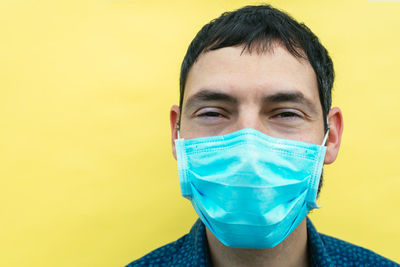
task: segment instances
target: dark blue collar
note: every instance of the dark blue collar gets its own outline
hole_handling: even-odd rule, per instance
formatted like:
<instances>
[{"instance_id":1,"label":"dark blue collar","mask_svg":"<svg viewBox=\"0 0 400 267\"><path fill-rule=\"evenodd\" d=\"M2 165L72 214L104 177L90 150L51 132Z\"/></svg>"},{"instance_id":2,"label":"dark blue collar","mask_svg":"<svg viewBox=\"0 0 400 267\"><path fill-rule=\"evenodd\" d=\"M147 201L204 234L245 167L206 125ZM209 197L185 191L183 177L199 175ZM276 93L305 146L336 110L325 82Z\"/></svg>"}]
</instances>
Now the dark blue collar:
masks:
<instances>
[{"instance_id":1,"label":"dark blue collar","mask_svg":"<svg viewBox=\"0 0 400 267\"><path fill-rule=\"evenodd\" d=\"M400 266L394 262L387 259L369 250L329 236L317 232L311 221L307 217L308 250L310 266L324 267L329 266ZM157 249L127 266L211 266L205 227L201 221L197 220L189 233L176 241Z\"/></svg>"},{"instance_id":2,"label":"dark blue collar","mask_svg":"<svg viewBox=\"0 0 400 267\"><path fill-rule=\"evenodd\" d=\"M187 236L188 238L186 242L192 248L189 254L185 251L184 255L175 255L191 266L199 266L200 263L203 266L211 266L205 228L204 224L198 219ZM309 257L311 266L333 266L333 263L329 255L319 234L309 219L307 218L308 245ZM199 259L204 259L204 261L199 262Z\"/></svg>"}]
</instances>

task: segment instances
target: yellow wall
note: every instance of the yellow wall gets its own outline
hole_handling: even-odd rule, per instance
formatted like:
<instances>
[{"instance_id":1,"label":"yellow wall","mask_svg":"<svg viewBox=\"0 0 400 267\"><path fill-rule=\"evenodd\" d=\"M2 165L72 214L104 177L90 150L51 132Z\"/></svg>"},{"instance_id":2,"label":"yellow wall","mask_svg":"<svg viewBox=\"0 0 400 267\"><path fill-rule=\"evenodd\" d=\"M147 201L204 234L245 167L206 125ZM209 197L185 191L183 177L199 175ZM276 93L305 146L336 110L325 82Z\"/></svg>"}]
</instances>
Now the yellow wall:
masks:
<instances>
[{"instance_id":1,"label":"yellow wall","mask_svg":"<svg viewBox=\"0 0 400 267\"><path fill-rule=\"evenodd\" d=\"M258 2L223 0L182 1L130 0L56 1L1 0L0 5L0 239L0 266L122 266L161 245L176 239L189 230L196 217L189 202L180 196L176 165L171 154L169 127L169 107L178 101L178 77L180 64L189 42L201 26L224 11ZM373 2L357 0L305 1L276 1L269 2L307 24L321 39L332 55L337 73L333 105L341 107L344 113L345 127L341 152L337 163L325 169L325 183L320 199L323 209L314 212L311 216L319 231L330 234L369 248L399 262L400 180L399 160L400 142L399 98L400 44L400 2Z\"/></svg>"}]
</instances>

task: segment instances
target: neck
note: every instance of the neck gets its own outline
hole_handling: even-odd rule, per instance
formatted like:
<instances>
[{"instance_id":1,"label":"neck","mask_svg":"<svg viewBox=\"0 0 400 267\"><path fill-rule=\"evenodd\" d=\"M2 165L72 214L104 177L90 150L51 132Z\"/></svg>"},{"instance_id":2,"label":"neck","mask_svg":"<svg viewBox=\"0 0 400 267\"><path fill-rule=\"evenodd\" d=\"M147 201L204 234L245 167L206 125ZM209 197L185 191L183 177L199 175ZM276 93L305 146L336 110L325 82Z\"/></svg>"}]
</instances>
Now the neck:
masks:
<instances>
[{"instance_id":1,"label":"neck","mask_svg":"<svg viewBox=\"0 0 400 267\"><path fill-rule=\"evenodd\" d=\"M209 247L211 262L214 267L249 266L267 266L286 267L293 266L304 267L308 266L307 241L307 235L306 218L300 224L288 237L275 247L266 249L252 249L234 248L223 245L206 227L206 233Z\"/></svg>"}]
</instances>

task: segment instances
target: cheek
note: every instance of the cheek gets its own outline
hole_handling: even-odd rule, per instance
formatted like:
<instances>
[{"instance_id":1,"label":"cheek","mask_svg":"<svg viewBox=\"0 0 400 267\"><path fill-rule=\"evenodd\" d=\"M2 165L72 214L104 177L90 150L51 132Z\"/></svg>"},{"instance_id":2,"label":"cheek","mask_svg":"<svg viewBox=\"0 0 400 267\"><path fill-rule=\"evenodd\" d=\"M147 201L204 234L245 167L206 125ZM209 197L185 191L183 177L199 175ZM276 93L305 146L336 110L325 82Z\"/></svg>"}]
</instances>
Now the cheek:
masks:
<instances>
[{"instance_id":1,"label":"cheek","mask_svg":"<svg viewBox=\"0 0 400 267\"><path fill-rule=\"evenodd\" d=\"M233 132L240 129L234 129L231 124L227 123L223 123L218 125L207 126L196 123L194 120L182 120L181 130L180 135L182 138L189 139L204 137L215 136L226 134Z\"/></svg>"},{"instance_id":2,"label":"cheek","mask_svg":"<svg viewBox=\"0 0 400 267\"><path fill-rule=\"evenodd\" d=\"M279 138L292 140L310 143L318 145L321 145L325 134L323 130L323 126L321 122L321 126L314 124L313 126L307 125L304 127L305 125L296 128L286 129L268 129L268 135Z\"/></svg>"},{"instance_id":3,"label":"cheek","mask_svg":"<svg viewBox=\"0 0 400 267\"><path fill-rule=\"evenodd\" d=\"M218 135L227 134L224 132L218 131L214 129L209 129L201 127L198 128L194 127L189 130L182 133L181 136L183 138L187 139L191 139L203 137L217 136Z\"/></svg>"},{"instance_id":4,"label":"cheek","mask_svg":"<svg viewBox=\"0 0 400 267\"><path fill-rule=\"evenodd\" d=\"M305 136L300 140L298 141L301 141L318 145L322 145L323 139L323 135L319 133L317 134L308 134Z\"/></svg>"},{"instance_id":5,"label":"cheek","mask_svg":"<svg viewBox=\"0 0 400 267\"><path fill-rule=\"evenodd\" d=\"M189 139L197 138L202 137L210 136L213 134L210 134L210 130L205 127L200 127L198 126L190 120L188 120L182 119L180 130L180 137L188 140Z\"/></svg>"},{"instance_id":6,"label":"cheek","mask_svg":"<svg viewBox=\"0 0 400 267\"><path fill-rule=\"evenodd\" d=\"M314 144L318 145L322 145L325 134L325 132L322 125L321 126L317 126L315 127L311 130L304 132L299 140L305 142Z\"/></svg>"}]
</instances>

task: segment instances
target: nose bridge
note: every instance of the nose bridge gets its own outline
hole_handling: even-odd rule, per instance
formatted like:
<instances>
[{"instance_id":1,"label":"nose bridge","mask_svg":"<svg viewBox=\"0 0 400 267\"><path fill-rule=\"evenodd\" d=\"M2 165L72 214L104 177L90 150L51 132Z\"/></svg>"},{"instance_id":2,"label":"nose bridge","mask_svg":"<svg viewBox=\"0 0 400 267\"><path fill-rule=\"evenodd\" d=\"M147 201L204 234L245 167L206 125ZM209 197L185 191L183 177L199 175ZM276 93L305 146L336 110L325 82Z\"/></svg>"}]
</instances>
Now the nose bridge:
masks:
<instances>
[{"instance_id":1,"label":"nose bridge","mask_svg":"<svg viewBox=\"0 0 400 267\"><path fill-rule=\"evenodd\" d=\"M265 123L262 121L262 117L259 110L257 105L244 105L240 107L236 124L235 126L235 130L238 130L246 128L250 128L255 129L259 131L264 132L266 131L265 127Z\"/></svg>"}]
</instances>

